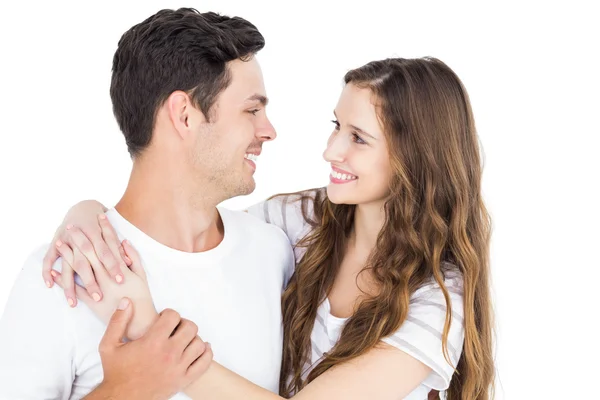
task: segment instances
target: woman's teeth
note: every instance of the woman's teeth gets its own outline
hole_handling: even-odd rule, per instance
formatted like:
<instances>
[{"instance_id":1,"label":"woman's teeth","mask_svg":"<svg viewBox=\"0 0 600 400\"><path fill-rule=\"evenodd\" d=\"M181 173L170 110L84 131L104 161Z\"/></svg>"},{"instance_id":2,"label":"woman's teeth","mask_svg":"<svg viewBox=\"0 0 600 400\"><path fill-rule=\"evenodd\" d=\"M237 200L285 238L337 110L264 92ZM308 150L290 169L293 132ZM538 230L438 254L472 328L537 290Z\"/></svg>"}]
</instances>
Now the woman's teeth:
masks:
<instances>
[{"instance_id":1,"label":"woman's teeth","mask_svg":"<svg viewBox=\"0 0 600 400\"><path fill-rule=\"evenodd\" d=\"M347 174L343 174L335 171L331 171L331 176L337 179L344 180L353 180L357 179L357 177L353 175Z\"/></svg>"}]
</instances>

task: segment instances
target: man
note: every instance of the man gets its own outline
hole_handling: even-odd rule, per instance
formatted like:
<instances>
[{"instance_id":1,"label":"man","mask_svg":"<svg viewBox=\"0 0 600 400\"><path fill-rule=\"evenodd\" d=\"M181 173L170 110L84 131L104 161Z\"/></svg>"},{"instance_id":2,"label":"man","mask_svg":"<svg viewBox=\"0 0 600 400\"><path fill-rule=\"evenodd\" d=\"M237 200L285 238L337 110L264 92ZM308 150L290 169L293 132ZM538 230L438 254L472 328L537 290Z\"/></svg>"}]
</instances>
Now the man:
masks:
<instances>
[{"instance_id":1,"label":"man","mask_svg":"<svg viewBox=\"0 0 600 400\"><path fill-rule=\"evenodd\" d=\"M180 314L167 310L141 338L125 344L120 343L136 300L122 302L103 340L105 325L84 304L76 305L73 287L66 289L67 303L61 288L45 288L39 277L46 246L30 255L12 291L0 324L0 397L8 399L88 399L115 398L147 398L165 396L180 390L204 371L212 354L196 336L198 327L214 351L216 361L249 380L274 392L278 390L282 336L280 301L281 292L293 270L293 252L283 231L244 213L216 208L223 200L254 191L255 160L264 144L277 136L265 113L267 102L261 69L254 56L264 45L264 38L250 22L189 9L163 10L131 28L121 37L114 59L110 94L114 112L134 162L128 186L115 208L105 213L120 239L126 238L140 254L157 310L176 309ZM120 379L117 369L104 376L101 361L107 361L133 376L144 375L144 380ZM127 372L127 360L147 354L148 368ZM82 275L80 279L95 300L101 301L100 289L88 284L94 277ZM127 279L126 273L113 272L117 283ZM84 255L74 252L74 263ZM164 366L151 360L164 359ZM187 398L181 392L173 398Z\"/></svg>"}]
</instances>

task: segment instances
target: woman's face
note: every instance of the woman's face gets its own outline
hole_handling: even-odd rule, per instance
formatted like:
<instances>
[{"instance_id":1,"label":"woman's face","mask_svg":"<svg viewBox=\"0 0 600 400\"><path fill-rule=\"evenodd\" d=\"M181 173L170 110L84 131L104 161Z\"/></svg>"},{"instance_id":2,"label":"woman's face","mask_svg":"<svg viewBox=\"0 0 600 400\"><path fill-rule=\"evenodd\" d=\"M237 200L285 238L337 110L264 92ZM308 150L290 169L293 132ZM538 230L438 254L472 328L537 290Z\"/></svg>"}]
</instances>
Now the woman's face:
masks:
<instances>
[{"instance_id":1,"label":"woman's face","mask_svg":"<svg viewBox=\"0 0 600 400\"><path fill-rule=\"evenodd\" d=\"M392 173L389 156L387 142L374 105L372 92L349 83L344 88L334 112L336 118L333 132L328 140L327 147L323 154L324 159L331 164L330 184L326 187L329 200L336 204L347 204L360 205L385 201L389 194L389 185Z\"/></svg>"}]
</instances>

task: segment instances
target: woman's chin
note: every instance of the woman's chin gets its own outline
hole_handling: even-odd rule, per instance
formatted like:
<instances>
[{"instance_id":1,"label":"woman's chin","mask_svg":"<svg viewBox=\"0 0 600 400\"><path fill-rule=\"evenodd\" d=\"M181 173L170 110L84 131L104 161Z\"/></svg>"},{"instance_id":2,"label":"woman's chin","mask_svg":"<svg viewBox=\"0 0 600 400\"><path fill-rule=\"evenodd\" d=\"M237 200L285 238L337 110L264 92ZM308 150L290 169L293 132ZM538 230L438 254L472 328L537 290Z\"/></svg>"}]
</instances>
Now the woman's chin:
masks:
<instances>
[{"instance_id":1,"label":"woman's chin","mask_svg":"<svg viewBox=\"0 0 600 400\"><path fill-rule=\"evenodd\" d=\"M349 193L338 185L331 182L327 187L327 196L330 202L334 204L350 204L348 205L357 204L353 200L352 193Z\"/></svg>"}]
</instances>

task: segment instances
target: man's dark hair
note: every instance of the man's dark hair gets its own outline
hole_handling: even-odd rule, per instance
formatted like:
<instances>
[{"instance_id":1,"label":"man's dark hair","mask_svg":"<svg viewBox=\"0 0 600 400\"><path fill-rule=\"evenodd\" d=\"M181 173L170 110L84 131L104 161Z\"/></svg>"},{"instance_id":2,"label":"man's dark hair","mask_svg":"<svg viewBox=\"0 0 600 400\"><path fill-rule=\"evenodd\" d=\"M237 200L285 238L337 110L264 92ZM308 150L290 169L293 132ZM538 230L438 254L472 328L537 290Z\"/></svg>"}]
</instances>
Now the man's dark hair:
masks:
<instances>
[{"instance_id":1,"label":"man's dark hair","mask_svg":"<svg viewBox=\"0 0 600 400\"><path fill-rule=\"evenodd\" d=\"M162 10L125 32L119 41L113 60L112 75L110 93L115 117L124 135L131 156L139 155L150 143L157 110L173 91L180 90L189 93L195 105L210 121L210 111L218 96L230 83L231 77L225 63L238 59L247 60L264 47L264 38L255 26L242 18L223 16L213 12L201 13L191 8L181 8L177 10Z\"/></svg>"}]
</instances>

